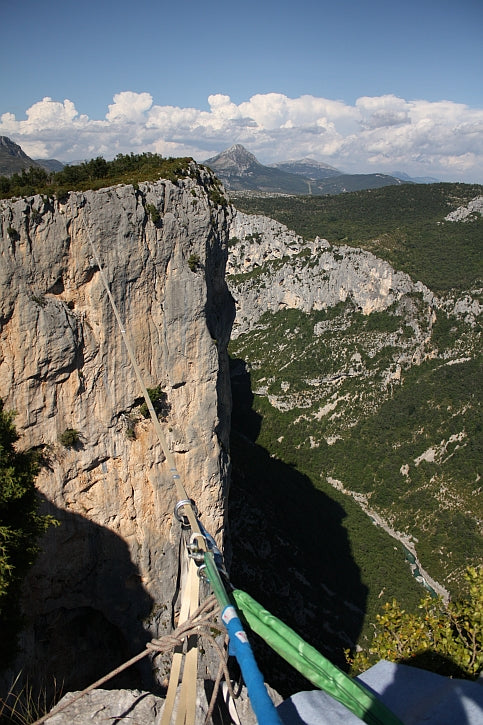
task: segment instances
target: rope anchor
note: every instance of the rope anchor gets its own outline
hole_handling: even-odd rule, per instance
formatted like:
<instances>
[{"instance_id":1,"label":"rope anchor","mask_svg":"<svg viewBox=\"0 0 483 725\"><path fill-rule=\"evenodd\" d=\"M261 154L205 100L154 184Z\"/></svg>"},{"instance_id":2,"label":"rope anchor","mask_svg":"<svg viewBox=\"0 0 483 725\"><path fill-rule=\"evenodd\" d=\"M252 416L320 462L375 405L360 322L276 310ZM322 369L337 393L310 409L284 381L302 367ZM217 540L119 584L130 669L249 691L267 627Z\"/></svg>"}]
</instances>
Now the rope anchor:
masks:
<instances>
[{"instance_id":1,"label":"rope anchor","mask_svg":"<svg viewBox=\"0 0 483 725\"><path fill-rule=\"evenodd\" d=\"M190 506L194 513L195 517L198 517L198 510L195 503L193 499L186 499L181 500L176 503L174 510L174 515L177 521L181 524L183 528L190 528L190 522L188 516L180 514L179 511L185 506Z\"/></svg>"},{"instance_id":2,"label":"rope anchor","mask_svg":"<svg viewBox=\"0 0 483 725\"><path fill-rule=\"evenodd\" d=\"M206 537L202 534L196 532L191 535L189 543L187 546L188 552L189 557L192 558L198 567L198 575L199 573L200 565L203 565L204 561L204 553L208 547L208 543ZM200 538L202 541L202 546L197 542Z\"/></svg>"}]
</instances>

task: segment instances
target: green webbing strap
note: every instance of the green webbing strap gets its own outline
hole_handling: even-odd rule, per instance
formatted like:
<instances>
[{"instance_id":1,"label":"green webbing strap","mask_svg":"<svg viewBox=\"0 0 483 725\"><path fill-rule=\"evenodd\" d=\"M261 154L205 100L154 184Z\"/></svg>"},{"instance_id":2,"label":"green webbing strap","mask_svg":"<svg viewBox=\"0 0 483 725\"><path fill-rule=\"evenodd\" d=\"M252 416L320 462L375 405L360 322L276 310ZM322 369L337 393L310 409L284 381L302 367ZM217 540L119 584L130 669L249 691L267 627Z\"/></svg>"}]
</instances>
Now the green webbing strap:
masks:
<instances>
[{"instance_id":1,"label":"green webbing strap","mask_svg":"<svg viewBox=\"0 0 483 725\"><path fill-rule=\"evenodd\" d=\"M221 618L229 635L231 649L237 660L246 686L251 706L259 725L282 725L282 721L267 691L262 674L258 668L251 647L236 609L227 593L216 564L214 556L212 551L205 551L204 556L207 577L220 606L221 612Z\"/></svg>"},{"instance_id":2,"label":"green webbing strap","mask_svg":"<svg viewBox=\"0 0 483 725\"><path fill-rule=\"evenodd\" d=\"M330 695L369 725L403 725L401 721L375 696L359 682L349 676L330 662L313 647L306 642L289 627L265 609L248 594L240 590L234 590L232 594L240 611L253 631L266 641L274 650L313 684Z\"/></svg>"}]
</instances>

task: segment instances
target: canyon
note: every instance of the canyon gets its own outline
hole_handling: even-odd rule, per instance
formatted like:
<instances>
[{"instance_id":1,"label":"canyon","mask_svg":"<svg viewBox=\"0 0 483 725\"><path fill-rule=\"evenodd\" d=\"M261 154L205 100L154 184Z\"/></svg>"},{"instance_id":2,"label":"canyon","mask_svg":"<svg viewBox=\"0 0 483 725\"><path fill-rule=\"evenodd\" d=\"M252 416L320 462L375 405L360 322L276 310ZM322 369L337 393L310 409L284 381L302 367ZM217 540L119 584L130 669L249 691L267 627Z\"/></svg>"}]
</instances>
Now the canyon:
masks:
<instances>
[{"instance_id":1,"label":"canyon","mask_svg":"<svg viewBox=\"0 0 483 725\"><path fill-rule=\"evenodd\" d=\"M234 577L270 603L316 646L341 665L342 647L356 647L369 597L376 600L381 586L368 594L367 576L347 534L345 497L358 502L396 539L420 557L418 537L428 522L413 518L413 508L401 517L387 500L377 503L378 490L356 487L333 452L352 445L350 435L393 401L418 370L459 374L478 355L479 290L440 295L370 251L318 237L308 240L267 215L243 213L230 204L211 171L193 164L183 178L71 192L60 197L40 195L1 201L0 394L7 409L15 410L21 448L37 448L44 463L36 482L43 509L60 523L50 528L41 543L42 551L25 582L22 605L27 623L20 637L20 655L11 668L64 681L64 690L82 687L172 628L178 605L178 558L180 527L173 515L176 497L152 423L142 415L142 399L92 249L94 244L147 387L162 390L167 404L161 423L184 484L197 505L204 525L234 564ZM477 481L469 478L466 498L438 472L420 485L420 471L471 450L464 414L446 401L449 418L459 430L445 438L419 426L412 447L404 446L404 458L390 469L398 491L414 482L430 505L463 513L474 526ZM170 667L166 657L153 674L148 665L116 685L152 689L164 682ZM453 564L442 542L442 561L433 584L446 596ZM452 343L442 346L441 323L452 325ZM387 540L377 543L384 558L393 546ZM478 201L467 208L473 217L482 208ZM464 211L457 212L455 224L468 218Z\"/></svg>"}]
</instances>

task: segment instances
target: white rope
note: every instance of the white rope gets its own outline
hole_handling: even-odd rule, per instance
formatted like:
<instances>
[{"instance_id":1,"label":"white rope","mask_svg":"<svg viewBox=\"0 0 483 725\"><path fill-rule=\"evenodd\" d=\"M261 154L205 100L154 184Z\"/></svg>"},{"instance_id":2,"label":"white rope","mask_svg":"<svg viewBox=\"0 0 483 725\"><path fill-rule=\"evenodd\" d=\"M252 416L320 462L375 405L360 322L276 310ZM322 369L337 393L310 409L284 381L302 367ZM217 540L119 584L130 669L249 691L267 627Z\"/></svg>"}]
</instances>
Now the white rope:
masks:
<instances>
[{"instance_id":1,"label":"white rope","mask_svg":"<svg viewBox=\"0 0 483 725\"><path fill-rule=\"evenodd\" d=\"M99 270L102 281L107 294L130 359L133 368L147 406L170 471L171 475L176 487L177 495L179 500L191 501L182 482L173 457L170 451L166 440L143 379L142 375L133 350L128 338L125 325L121 317L111 291L98 254L86 223L84 216L82 215L82 220L93 255ZM191 528L194 533L201 534L195 513L191 504L184 507ZM203 541L200 541L200 547L204 549Z\"/></svg>"}]
</instances>

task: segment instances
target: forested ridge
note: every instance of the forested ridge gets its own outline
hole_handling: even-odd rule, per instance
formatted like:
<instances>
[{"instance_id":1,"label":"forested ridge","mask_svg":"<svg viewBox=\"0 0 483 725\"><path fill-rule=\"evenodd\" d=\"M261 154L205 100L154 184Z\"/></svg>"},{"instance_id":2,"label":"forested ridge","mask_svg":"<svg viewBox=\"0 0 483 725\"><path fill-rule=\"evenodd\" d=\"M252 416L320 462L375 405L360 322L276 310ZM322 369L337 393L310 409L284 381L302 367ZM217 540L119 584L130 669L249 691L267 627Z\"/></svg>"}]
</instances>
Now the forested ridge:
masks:
<instances>
[{"instance_id":1,"label":"forested ridge","mask_svg":"<svg viewBox=\"0 0 483 725\"><path fill-rule=\"evenodd\" d=\"M334 244L358 247L369 251L392 264L395 268L407 272L415 280L420 280L437 294L452 289L464 290L483 276L481 242L483 235L483 217L474 218L470 223L457 224L445 221L444 217L451 211L483 193L483 185L438 183L394 186L330 196L232 196L235 206L245 212L265 215L281 222L309 241L320 235Z\"/></svg>"},{"instance_id":2,"label":"forested ridge","mask_svg":"<svg viewBox=\"0 0 483 725\"><path fill-rule=\"evenodd\" d=\"M158 154L148 152L140 154L118 154L112 161L107 161L101 156L78 164L66 165L61 171L49 172L39 166L8 176L0 176L0 199L7 199L13 197L24 197L39 194L49 197L63 198L71 191L82 191L101 188L118 184L131 184L135 186L139 183L165 179L175 183L181 178L192 176L199 180L201 166L197 165L191 157L173 158L166 158ZM209 198L215 203L226 204L219 181L209 172L212 182Z\"/></svg>"}]
</instances>

